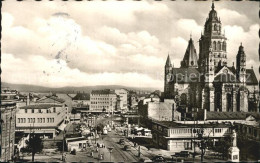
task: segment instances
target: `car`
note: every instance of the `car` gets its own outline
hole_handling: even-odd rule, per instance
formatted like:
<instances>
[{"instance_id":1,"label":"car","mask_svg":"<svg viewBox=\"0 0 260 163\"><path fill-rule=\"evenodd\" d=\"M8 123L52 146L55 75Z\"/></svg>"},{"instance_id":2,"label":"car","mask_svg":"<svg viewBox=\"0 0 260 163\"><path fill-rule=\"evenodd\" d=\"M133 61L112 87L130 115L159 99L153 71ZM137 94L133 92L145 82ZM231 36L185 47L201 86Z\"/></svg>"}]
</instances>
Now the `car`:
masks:
<instances>
[{"instance_id":1,"label":"car","mask_svg":"<svg viewBox=\"0 0 260 163\"><path fill-rule=\"evenodd\" d=\"M161 155L156 155L158 156L154 156L152 159L153 162L166 162L165 158Z\"/></svg>"},{"instance_id":2,"label":"car","mask_svg":"<svg viewBox=\"0 0 260 163\"><path fill-rule=\"evenodd\" d=\"M143 157L139 159L139 162L153 162L153 161L146 157Z\"/></svg>"},{"instance_id":3,"label":"car","mask_svg":"<svg viewBox=\"0 0 260 163\"><path fill-rule=\"evenodd\" d=\"M125 151L127 151L131 150L131 146L129 145L125 145L124 148Z\"/></svg>"},{"instance_id":4,"label":"car","mask_svg":"<svg viewBox=\"0 0 260 163\"><path fill-rule=\"evenodd\" d=\"M120 139L119 141L120 142L118 143L123 145L125 142L125 140L124 139Z\"/></svg>"},{"instance_id":5,"label":"car","mask_svg":"<svg viewBox=\"0 0 260 163\"><path fill-rule=\"evenodd\" d=\"M180 157L185 157L185 158L189 157L189 151L181 151L180 153Z\"/></svg>"}]
</instances>

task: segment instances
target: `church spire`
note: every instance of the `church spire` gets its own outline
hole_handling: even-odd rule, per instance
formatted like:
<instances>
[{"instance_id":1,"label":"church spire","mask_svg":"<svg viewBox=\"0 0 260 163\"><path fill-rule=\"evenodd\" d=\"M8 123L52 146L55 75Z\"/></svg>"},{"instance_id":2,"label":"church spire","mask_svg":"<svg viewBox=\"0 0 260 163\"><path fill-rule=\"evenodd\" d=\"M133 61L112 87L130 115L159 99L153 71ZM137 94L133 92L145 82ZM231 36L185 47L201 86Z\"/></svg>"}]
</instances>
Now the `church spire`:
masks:
<instances>
[{"instance_id":1,"label":"church spire","mask_svg":"<svg viewBox=\"0 0 260 163\"><path fill-rule=\"evenodd\" d=\"M186 50L183 60L181 63L181 67L186 68L193 68L191 67L195 68L198 67L197 58L196 50L193 42L192 38L190 38L187 49Z\"/></svg>"},{"instance_id":2,"label":"church spire","mask_svg":"<svg viewBox=\"0 0 260 163\"><path fill-rule=\"evenodd\" d=\"M165 66L172 66L169 54L168 55Z\"/></svg>"},{"instance_id":3,"label":"church spire","mask_svg":"<svg viewBox=\"0 0 260 163\"><path fill-rule=\"evenodd\" d=\"M214 4L214 0L212 2L212 6L211 7L213 11L215 8Z\"/></svg>"}]
</instances>

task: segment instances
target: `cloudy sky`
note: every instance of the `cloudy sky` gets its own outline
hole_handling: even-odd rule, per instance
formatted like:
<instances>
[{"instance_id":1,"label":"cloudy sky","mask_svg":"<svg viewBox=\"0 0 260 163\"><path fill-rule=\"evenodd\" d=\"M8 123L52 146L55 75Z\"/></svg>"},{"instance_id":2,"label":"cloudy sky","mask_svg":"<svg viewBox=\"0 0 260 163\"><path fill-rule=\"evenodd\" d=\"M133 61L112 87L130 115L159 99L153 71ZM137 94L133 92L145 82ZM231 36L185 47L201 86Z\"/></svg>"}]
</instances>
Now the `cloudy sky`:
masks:
<instances>
[{"instance_id":1,"label":"cloudy sky","mask_svg":"<svg viewBox=\"0 0 260 163\"><path fill-rule=\"evenodd\" d=\"M198 54L198 40L211 7L211 2L164 1L160 2L150 1L101 1L81 2L71 1L67 2L55 1L36 2L28 0L24 2L8 1L2 2L2 64L2 81L19 84L31 84L52 87L75 86L104 85L121 85L139 87L150 87L163 88L163 79L164 65L169 52L175 67L179 67L187 46L191 32ZM227 38L228 64L232 65L241 41L243 45L247 56L247 69L253 65L256 73L259 65L258 58L258 38L259 20L258 16L259 4L255 2L239 2L221 1L215 3L215 8L222 22L222 28Z\"/></svg>"}]
</instances>

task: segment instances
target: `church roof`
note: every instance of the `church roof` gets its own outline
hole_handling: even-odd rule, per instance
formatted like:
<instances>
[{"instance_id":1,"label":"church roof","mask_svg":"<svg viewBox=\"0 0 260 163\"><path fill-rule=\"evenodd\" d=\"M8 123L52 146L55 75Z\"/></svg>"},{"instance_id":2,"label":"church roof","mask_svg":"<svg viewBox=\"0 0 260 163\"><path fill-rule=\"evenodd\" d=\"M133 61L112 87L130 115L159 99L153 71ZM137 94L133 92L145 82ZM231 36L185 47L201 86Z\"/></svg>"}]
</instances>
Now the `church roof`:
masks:
<instances>
[{"instance_id":1,"label":"church roof","mask_svg":"<svg viewBox=\"0 0 260 163\"><path fill-rule=\"evenodd\" d=\"M197 56L196 51L192 38L190 38L187 49L186 50L181 66L182 67L197 67L198 65L197 60Z\"/></svg>"},{"instance_id":2,"label":"church roof","mask_svg":"<svg viewBox=\"0 0 260 163\"><path fill-rule=\"evenodd\" d=\"M249 116L251 115L252 116L257 119L260 119L260 113L252 112L221 112L209 111L211 112L207 112L206 119L209 120L244 120Z\"/></svg>"},{"instance_id":3,"label":"church roof","mask_svg":"<svg viewBox=\"0 0 260 163\"><path fill-rule=\"evenodd\" d=\"M172 80L178 83L185 83L200 82L200 74L197 68L173 68L172 70L173 77L174 79Z\"/></svg>"},{"instance_id":4,"label":"church roof","mask_svg":"<svg viewBox=\"0 0 260 163\"><path fill-rule=\"evenodd\" d=\"M255 74L253 69L246 69L246 84L249 85L258 85L258 81Z\"/></svg>"},{"instance_id":5,"label":"church roof","mask_svg":"<svg viewBox=\"0 0 260 163\"><path fill-rule=\"evenodd\" d=\"M257 85L258 83L258 82L257 78L253 69L246 69L246 84L249 85ZM226 76L228 75L223 74L219 74L221 75L216 76L214 80L214 82L220 81L221 82L227 83L231 83L235 81L238 82L240 81L234 79L236 78L236 77L232 75ZM236 74L236 70L234 66L230 67L226 67L235 75ZM224 66L220 66L222 67L218 67L216 72L214 73L218 73ZM223 79L220 79L221 78Z\"/></svg>"},{"instance_id":6,"label":"church roof","mask_svg":"<svg viewBox=\"0 0 260 163\"><path fill-rule=\"evenodd\" d=\"M214 82L217 83L238 83L239 82L236 78L236 76L228 73L222 73L218 75L214 78Z\"/></svg>"}]
</instances>

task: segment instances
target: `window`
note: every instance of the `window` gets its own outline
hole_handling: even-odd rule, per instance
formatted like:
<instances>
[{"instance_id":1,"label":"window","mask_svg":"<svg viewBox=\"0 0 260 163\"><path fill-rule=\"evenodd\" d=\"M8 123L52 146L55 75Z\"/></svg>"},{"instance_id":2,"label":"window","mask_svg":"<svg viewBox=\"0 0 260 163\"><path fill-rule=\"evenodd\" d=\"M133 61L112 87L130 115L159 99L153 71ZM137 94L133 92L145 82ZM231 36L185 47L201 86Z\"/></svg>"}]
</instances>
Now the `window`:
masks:
<instances>
[{"instance_id":1,"label":"window","mask_svg":"<svg viewBox=\"0 0 260 163\"><path fill-rule=\"evenodd\" d=\"M213 50L216 50L216 42L214 40L213 45Z\"/></svg>"},{"instance_id":2,"label":"window","mask_svg":"<svg viewBox=\"0 0 260 163\"><path fill-rule=\"evenodd\" d=\"M217 29L217 25L215 23L214 28L215 32Z\"/></svg>"},{"instance_id":3,"label":"window","mask_svg":"<svg viewBox=\"0 0 260 163\"><path fill-rule=\"evenodd\" d=\"M45 119L44 117L42 122L45 123Z\"/></svg>"},{"instance_id":4,"label":"window","mask_svg":"<svg viewBox=\"0 0 260 163\"><path fill-rule=\"evenodd\" d=\"M31 123L31 121L29 117L28 119L28 123Z\"/></svg>"},{"instance_id":5,"label":"window","mask_svg":"<svg viewBox=\"0 0 260 163\"><path fill-rule=\"evenodd\" d=\"M20 118L18 118L18 123L20 123Z\"/></svg>"},{"instance_id":6,"label":"window","mask_svg":"<svg viewBox=\"0 0 260 163\"><path fill-rule=\"evenodd\" d=\"M41 109L38 109L38 113L41 113Z\"/></svg>"},{"instance_id":7,"label":"window","mask_svg":"<svg viewBox=\"0 0 260 163\"><path fill-rule=\"evenodd\" d=\"M34 109L32 109L31 113L34 113Z\"/></svg>"},{"instance_id":8,"label":"window","mask_svg":"<svg viewBox=\"0 0 260 163\"><path fill-rule=\"evenodd\" d=\"M56 108L54 106L53 110L54 114L56 112Z\"/></svg>"},{"instance_id":9,"label":"window","mask_svg":"<svg viewBox=\"0 0 260 163\"><path fill-rule=\"evenodd\" d=\"M218 45L218 50L221 50L221 42L219 40Z\"/></svg>"},{"instance_id":10,"label":"window","mask_svg":"<svg viewBox=\"0 0 260 163\"><path fill-rule=\"evenodd\" d=\"M29 112L27 111L29 110L25 109L25 113Z\"/></svg>"}]
</instances>

